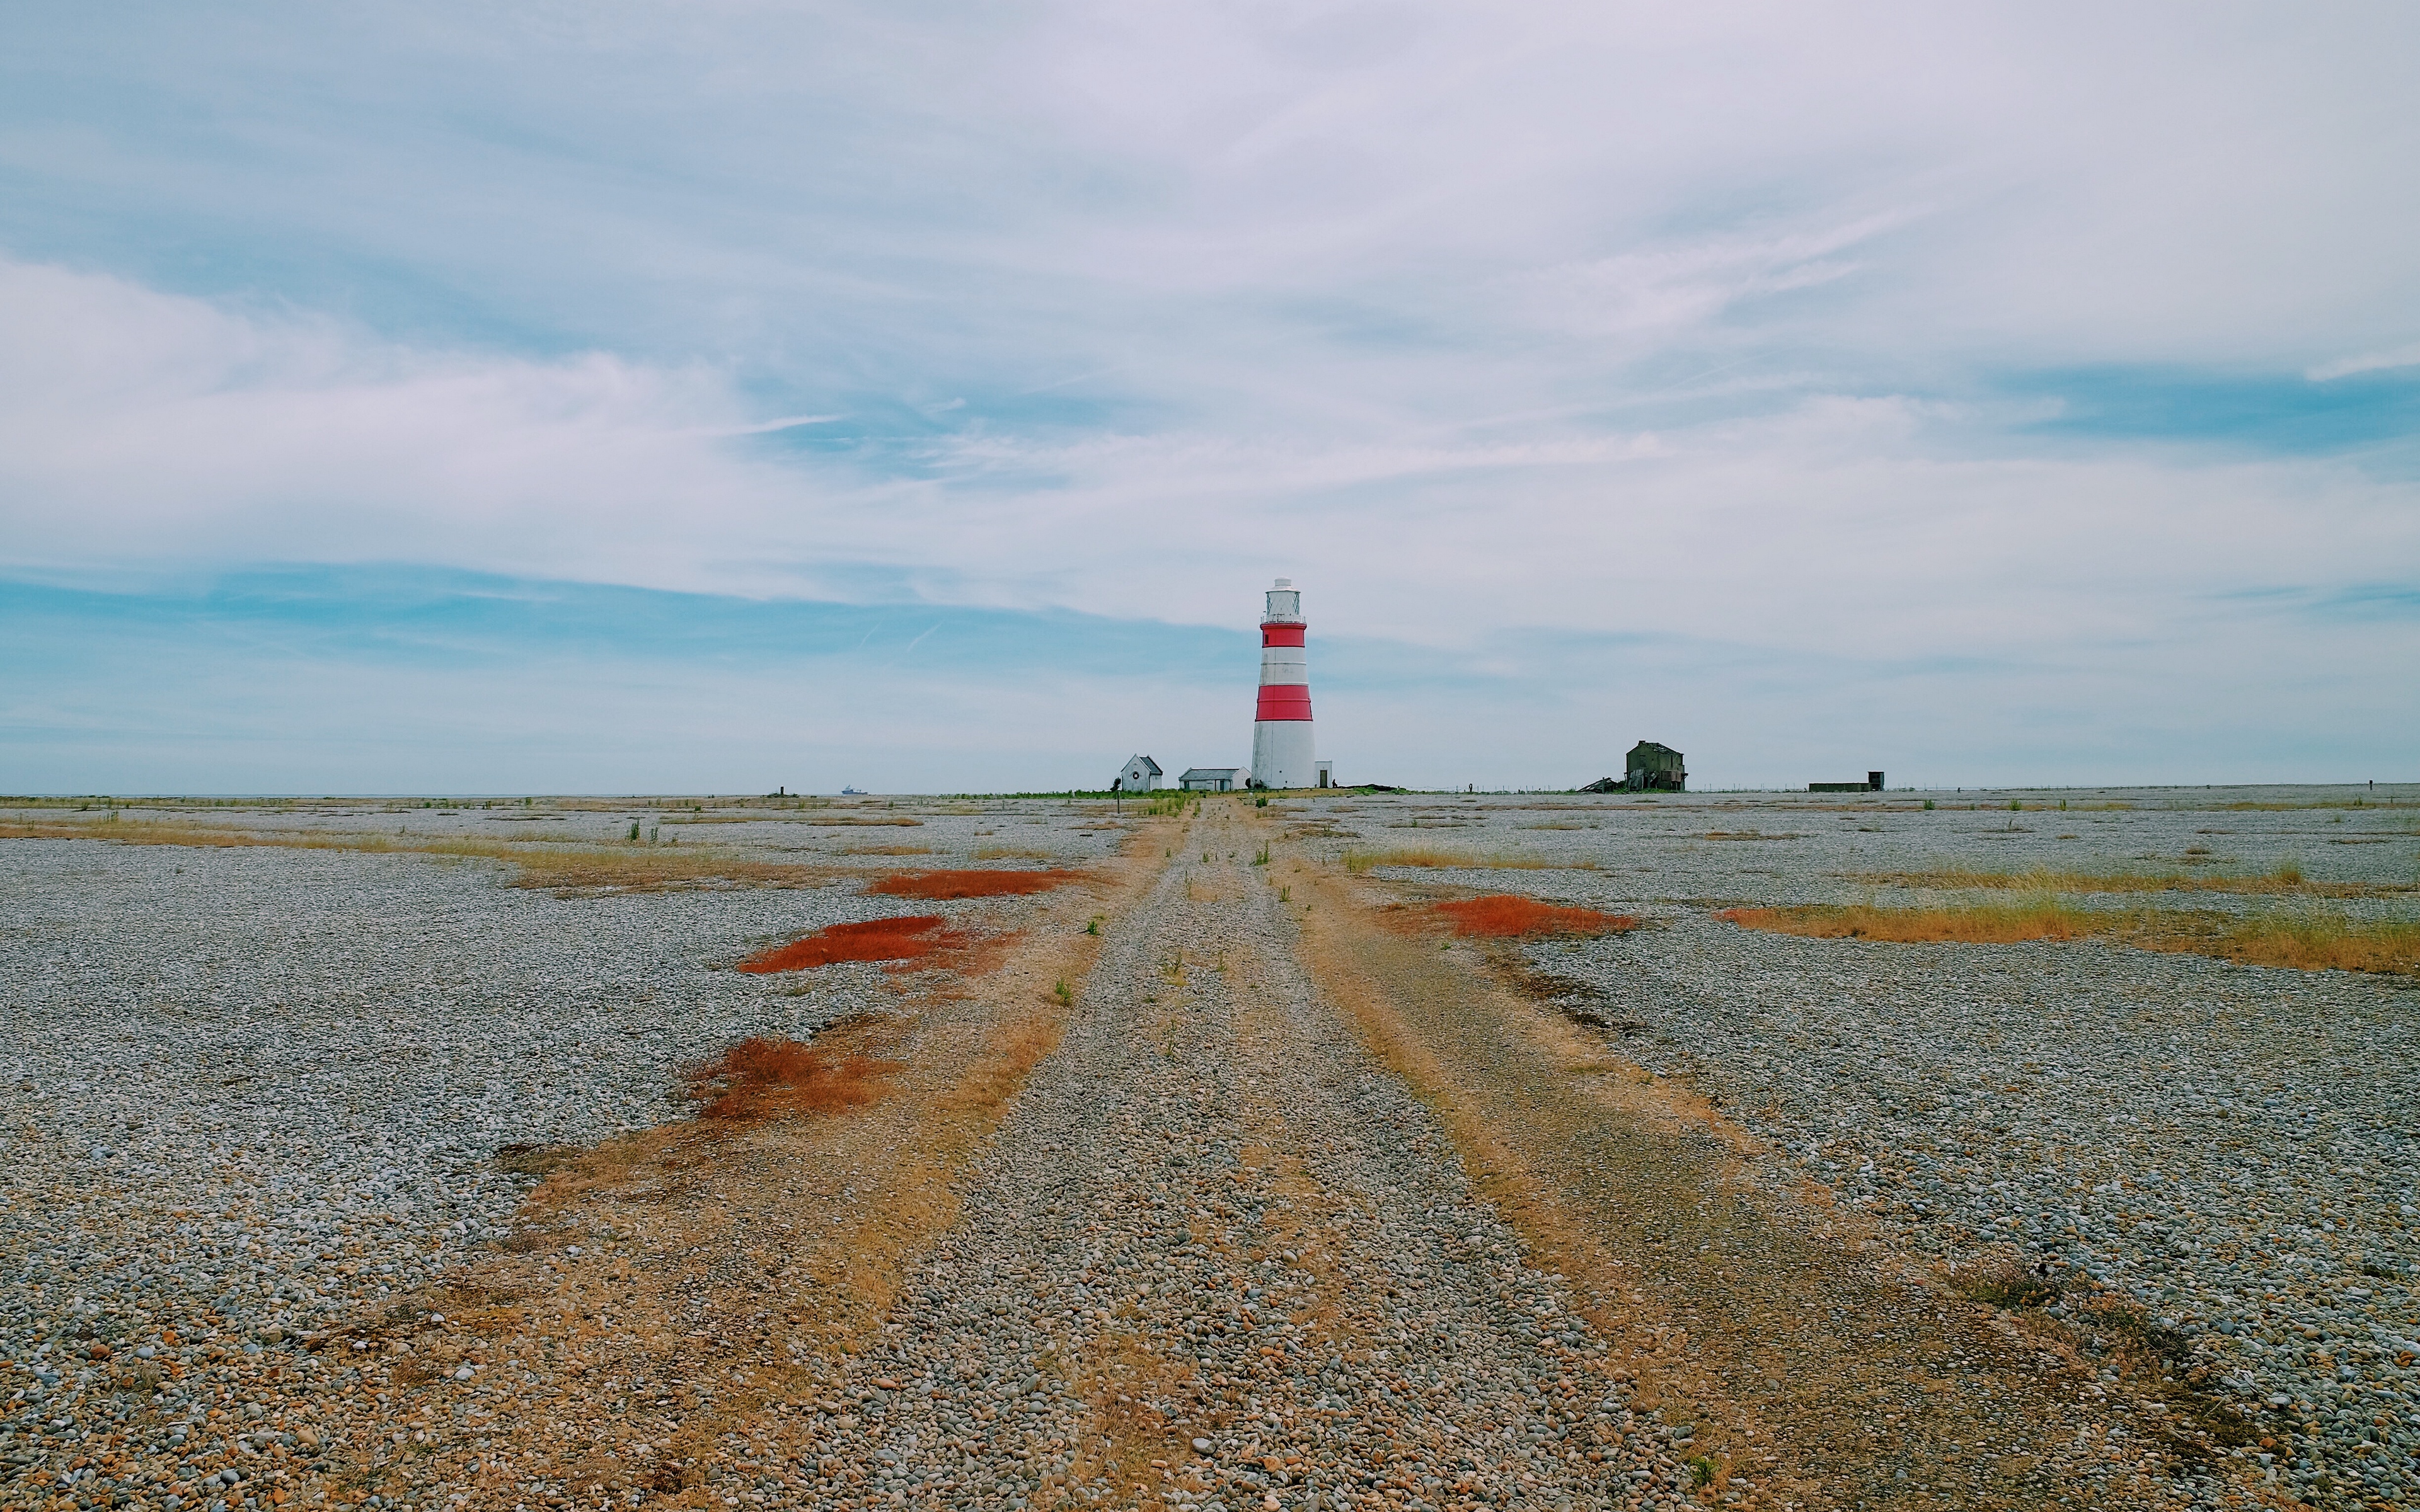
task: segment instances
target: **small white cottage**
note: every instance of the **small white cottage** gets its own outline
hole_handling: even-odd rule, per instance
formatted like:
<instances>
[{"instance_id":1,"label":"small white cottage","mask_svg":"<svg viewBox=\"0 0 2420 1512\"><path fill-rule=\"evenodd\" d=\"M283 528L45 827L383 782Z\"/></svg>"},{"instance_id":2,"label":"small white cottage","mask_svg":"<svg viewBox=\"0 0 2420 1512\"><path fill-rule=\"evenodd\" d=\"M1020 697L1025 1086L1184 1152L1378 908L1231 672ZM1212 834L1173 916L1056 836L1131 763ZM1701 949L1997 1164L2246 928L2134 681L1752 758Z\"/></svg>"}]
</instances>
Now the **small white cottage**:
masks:
<instances>
[{"instance_id":1,"label":"small white cottage","mask_svg":"<svg viewBox=\"0 0 2420 1512\"><path fill-rule=\"evenodd\" d=\"M1249 769L1238 767L1195 768L1187 770L1180 779L1180 788L1189 791L1227 792L1242 790L1249 784Z\"/></svg>"},{"instance_id":2,"label":"small white cottage","mask_svg":"<svg viewBox=\"0 0 2420 1512\"><path fill-rule=\"evenodd\" d=\"M1128 762L1111 786L1112 792L1145 792L1156 790L1161 784L1162 769L1151 756L1138 754Z\"/></svg>"}]
</instances>

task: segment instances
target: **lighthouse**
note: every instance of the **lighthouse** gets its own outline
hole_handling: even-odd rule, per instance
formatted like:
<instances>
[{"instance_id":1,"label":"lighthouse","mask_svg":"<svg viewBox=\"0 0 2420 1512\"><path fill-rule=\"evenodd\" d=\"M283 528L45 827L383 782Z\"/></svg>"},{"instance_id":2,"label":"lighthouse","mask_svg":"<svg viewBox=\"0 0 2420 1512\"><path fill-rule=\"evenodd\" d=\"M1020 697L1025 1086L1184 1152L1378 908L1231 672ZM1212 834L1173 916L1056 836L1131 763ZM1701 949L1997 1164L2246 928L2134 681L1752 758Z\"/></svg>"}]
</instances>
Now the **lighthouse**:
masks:
<instances>
[{"instance_id":1,"label":"lighthouse","mask_svg":"<svg viewBox=\"0 0 2420 1512\"><path fill-rule=\"evenodd\" d=\"M1263 651L1254 731L1251 779L1253 786L1274 789L1304 788L1319 785L1305 647L1306 625L1300 611L1300 594L1289 579L1280 578L1268 592L1262 623Z\"/></svg>"}]
</instances>

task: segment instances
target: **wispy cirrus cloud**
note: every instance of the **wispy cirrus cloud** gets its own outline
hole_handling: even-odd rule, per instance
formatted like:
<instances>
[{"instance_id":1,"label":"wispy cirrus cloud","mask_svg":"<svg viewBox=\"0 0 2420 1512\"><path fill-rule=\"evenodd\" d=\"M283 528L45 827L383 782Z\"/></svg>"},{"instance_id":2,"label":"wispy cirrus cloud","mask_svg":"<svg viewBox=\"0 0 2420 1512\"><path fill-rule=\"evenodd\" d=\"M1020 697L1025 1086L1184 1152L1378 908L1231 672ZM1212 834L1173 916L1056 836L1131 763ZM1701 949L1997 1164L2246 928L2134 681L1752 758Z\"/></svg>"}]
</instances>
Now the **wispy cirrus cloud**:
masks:
<instances>
[{"instance_id":1,"label":"wispy cirrus cloud","mask_svg":"<svg viewBox=\"0 0 2420 1512\"><path fill-rule=\"evenodd\" d=\"M2420 366L2420 341L2393 348L2340 358L2314 365L2304 370L2304 377L2315 382L2324 382L2354 375Z\"/></svg>"},{"instance_id":2,"label":"wispy cirrus cloud","mask_svg":"<svg viewBox=\"0 0 2420 1512\"><path fill-rule=\"evenodd\" d=\"M238 573L261 563L391 563L726 597L1098 612L1129 623L1230 624L1265 574L1306 579L1327 625L1456 657L1505 645L1627 644L1640 635L1792 657L1808 645L1954 660L2013 687L2071 677L2081 703L2129 718L2131 679L2288 704L2307 689L2207 606L2283 580L2317 601L2420 566L2410 451L2420 209L2392 192L2420 142L2398 73L2420 22L2382 9L2206 23L2200 10L1548 8L1508 14L1421 4L1129 8L1072 3L943 18L885 7L664 6L628 0L567 11L15 13L0 36L0 571L90 582ZM1713 654L1697 662L1712 706L1773 696ZM1910 692L1859 718L1922 731L1939 700ZM2262 625L2263 646L2329 634L2309 618Z\"/></svg>"}]
</instances>

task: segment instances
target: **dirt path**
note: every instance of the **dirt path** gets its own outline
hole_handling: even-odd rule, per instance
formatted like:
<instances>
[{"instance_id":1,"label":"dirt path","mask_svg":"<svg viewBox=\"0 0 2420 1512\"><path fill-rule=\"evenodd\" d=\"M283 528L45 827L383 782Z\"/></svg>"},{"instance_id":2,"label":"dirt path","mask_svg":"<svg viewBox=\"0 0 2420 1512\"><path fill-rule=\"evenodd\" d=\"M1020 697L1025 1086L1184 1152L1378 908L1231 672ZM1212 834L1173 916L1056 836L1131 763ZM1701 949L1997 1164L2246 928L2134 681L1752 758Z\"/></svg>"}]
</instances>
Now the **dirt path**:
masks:
<instances>
[{"instance_id":1,"label":"dirt path","mask_svg":"<svg viewBox=\"0 0 2420 1512\"><path fill-rule=\"evenodd\" d=\"M1037 1068L970 1183L964 1221L939 1241L874 1348L852 1362L815 1490L843 1504L872 1493L955 1507L991 1497L1162 1505L1624 1504L1639 1484L1685 1474L1665 1444L1643 1442L1573 1327L1562 1285L1524 1267L1512 1233L1471 1191L1434 1121L1313 993L1299 965L1287 908L1252 863L1243 826L1214 811L1141 906L1116 920L1056 1054Z\"/></svg>"},{"instance_id":2,"label":"dirt path","mask_svg":"<svg viewBox=\"0 0 2420 1512\"><path fill-rule=\"evenodd\" d=\"M1507 991L1488 958L1403 928L1358 885L1264 851L1273 832L1237 804L1144 829L1091 892L1054 898L992 974L963 980L850 1035L901 1066L871 1106L737 1131L664 1130L571 1160L535 1198L525 1246L331 1343L366 1367L361 1404L337 1428L336 1473L298 1491L398 1506L747 1506L1676 1507L1701 1500L1771 1506L2164 1504L2154 1443L2007 1323L1900 1278L1788 1196L1759 1189L1723 1134Z\"/></svg>"}]
</instances>

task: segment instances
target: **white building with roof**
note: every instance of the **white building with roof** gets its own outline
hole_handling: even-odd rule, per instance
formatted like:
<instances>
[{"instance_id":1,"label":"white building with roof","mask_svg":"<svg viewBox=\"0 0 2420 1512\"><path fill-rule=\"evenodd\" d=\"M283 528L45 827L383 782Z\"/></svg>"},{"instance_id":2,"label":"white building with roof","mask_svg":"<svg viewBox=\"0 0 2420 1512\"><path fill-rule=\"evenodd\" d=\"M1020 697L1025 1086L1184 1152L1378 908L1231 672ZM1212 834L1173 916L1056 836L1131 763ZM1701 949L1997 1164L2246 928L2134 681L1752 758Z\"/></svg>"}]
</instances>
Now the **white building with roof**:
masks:
<instances>
[{"instance_id":1,"label":"white building with roof","mask_svg":"<svg viewBox=\"0 0 2420 1512\"><path fill-rule=\"evenodd\" d=\"M1146 792L1160 788L1163 770L1150 755L1139 754L1130 759L1111 786L1112 792Z\"/></svg>"},{"instance_id":2,"label":"white building with roof","mask_svg":"<svg viewBox=\"0 0 2420 1512\"><path fill-rule=\"evenodd\" d=\"M1237 791L1249 786L1249 769L1239 767L1197 767L1188 769L1179 779L1180 788L1188 791L1219 792Z\"/></svg>"}]
</instances>

